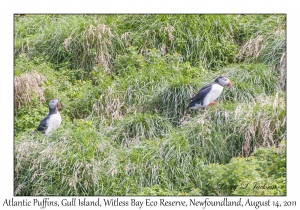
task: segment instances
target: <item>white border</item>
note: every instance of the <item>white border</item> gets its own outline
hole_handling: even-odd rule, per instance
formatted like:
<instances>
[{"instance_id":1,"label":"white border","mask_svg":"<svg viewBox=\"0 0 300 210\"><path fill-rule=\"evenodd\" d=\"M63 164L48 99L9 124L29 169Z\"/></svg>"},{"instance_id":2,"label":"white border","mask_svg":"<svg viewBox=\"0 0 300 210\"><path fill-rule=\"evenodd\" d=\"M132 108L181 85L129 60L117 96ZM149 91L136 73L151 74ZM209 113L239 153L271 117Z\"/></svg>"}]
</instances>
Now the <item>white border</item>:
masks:
<instances>
[{"instance_id":1,"label":"white border","mask_svg":"<svg viewBox=\"0 0 300 210\"><path fill-rule=\"evenodd\" d=\"M287 15L287 78L287 100L288 104L287 109L287 158L288 162L287 173L287 197L250 197L254 201L264 200L268 199L282 201L297 201L297 208L289 207L289 209L296 209L300 207L299 194L300 186L298 181L299 173L299 141L297 129L299 130L299 126L298 122L300 106L299 101L299 88L295 85L299 85L300 72L299 63L299 24L300 26L299 11L297 5L287 1L286 2L271 0L265 1L261 0L243 1L239 0L231 1L198 1L194 0L176 1L164 1L160 0L144 1L139 0L131 1L114 0L104 1L84 1L79 3L75 1L61 1L54 0L46 2L40 1L19 1L1 1L1 8L0 16L1 28L1 72L1 106L2 114L0 122L1 133L0 146L1 173L0 186L1 191L0 198L0 203L1 209L8 209L8 207L2 207L4 199L8 199L13 197L13 14L18 13L124 13L216 13L286 13ZM189 197L166 197L171 200L189 200ZM66 197L51 197L51 200L55 200L59 201ZM20 200L24 198L33 199L32 197L14 197L14 199ZM64 209L80 209L80 207L64 207ZM125 201L135 197L123 197ZM9 209L20 209L20 207L9 207ZM136 198L142 200L147 197L136 197ZM162 197L152 197L151 199L159 199ZM123 207L126 209L135 209L131 207ZM227 207L223 209L232 209L232 207ZM182 209L177 207L172 207L176 209ZM242 197L244 201L247 197ZM205 197L199 197L200 200ZM218 209L210 207L209 209ZM282 207L279 209L286 209Z\"/></svg>"}]
</instances>

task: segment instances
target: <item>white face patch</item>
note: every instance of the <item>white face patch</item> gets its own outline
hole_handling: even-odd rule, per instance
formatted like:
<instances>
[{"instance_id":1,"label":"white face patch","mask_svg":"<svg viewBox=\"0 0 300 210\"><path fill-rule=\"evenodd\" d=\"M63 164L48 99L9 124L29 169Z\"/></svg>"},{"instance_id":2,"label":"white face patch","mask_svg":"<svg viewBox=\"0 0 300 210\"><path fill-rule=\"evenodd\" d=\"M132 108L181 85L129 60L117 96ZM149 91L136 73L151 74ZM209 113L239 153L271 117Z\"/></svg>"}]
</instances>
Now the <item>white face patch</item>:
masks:
<instances>
[{"instance_id":1,"label":"white face patch","mask_svg":"<svg viewBox=\"0 0 300 210\"><path fill-rule=\"evenodd\" d=\"M57 100L51 100L49 103L49 107L52 109L56 107L58 102Z\"/></svg>"},{"instance_id":2,"label":"white face patch","mask_svg":"<svg viewBox=\"0 0 300 210\"><path fill-rule=\"evenodd\" d=\"M228 85L230 82L230 80L228 78L224 77L220 78L218 78L218 81L224 86Z\"/></svg>"}]
</instances>

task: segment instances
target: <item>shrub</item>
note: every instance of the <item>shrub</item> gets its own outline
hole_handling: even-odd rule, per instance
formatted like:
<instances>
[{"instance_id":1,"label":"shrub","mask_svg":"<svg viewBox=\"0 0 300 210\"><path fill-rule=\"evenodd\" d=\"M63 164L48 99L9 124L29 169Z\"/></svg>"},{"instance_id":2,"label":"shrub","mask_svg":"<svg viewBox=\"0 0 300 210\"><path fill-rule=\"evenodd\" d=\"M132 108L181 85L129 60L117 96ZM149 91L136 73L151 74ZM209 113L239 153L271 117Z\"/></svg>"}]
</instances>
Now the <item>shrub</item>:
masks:
<instances>
[{"instance_id":1,"label":"shrub","mask_svg":"<svg viewBox=\"0 0 300 210\"><path fill-rule=\"evenodd\" d=\"M251 195L286 195L285 172L285 166L286 162L285 155L285 149L279 151L273 147L272 149L260 148L252 154L254 155L247 158L233 158L228 164L224 165L211 164L205 168L202 188L201 188L204 195ZM264 167L267 165L271 167Z\"/></svg>"}]
</instances>

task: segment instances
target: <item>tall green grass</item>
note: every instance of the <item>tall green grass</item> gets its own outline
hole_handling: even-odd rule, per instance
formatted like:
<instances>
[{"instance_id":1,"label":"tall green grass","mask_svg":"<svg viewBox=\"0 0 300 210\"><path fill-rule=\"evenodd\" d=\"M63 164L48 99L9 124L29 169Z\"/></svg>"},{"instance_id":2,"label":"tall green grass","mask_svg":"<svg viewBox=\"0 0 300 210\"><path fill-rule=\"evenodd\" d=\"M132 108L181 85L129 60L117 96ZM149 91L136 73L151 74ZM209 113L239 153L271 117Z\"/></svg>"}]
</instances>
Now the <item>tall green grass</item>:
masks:
<instances>
[{"instance_id":1,"label":"tall green grass","mask_svg":"<svg viewBox=\"0 0 300 210\"><path fill-rule=\"evenodd\" d=\"M16 30L15 35L16 45L15 55L24 52L29 56L43 56L59 67L62 63L68 63L70 68L77 69L82 68L90 72L95 65L99 65L103 67L106 72L110 73L114 71L114 60L120 54L124 54L128 46L136 46L141 54L147 54L147 50L155 48L160 50L162 55L178 53L182 55L184 60L189 62L193 65L202 65L206 68L215 69L233 62L235 56L239 49L238 43L240 38L243 42L250 38L248 34L253 34L260 31L275 30L277 26L275 21L278 19L282 20L284 16L253 15L242 16L232 15L105 15L33 15L23 18L19 18L15 24ZM256 24L261 20L262 24ZM263 30L259 27L263 25Z\"/></svg>"}]
</instances>

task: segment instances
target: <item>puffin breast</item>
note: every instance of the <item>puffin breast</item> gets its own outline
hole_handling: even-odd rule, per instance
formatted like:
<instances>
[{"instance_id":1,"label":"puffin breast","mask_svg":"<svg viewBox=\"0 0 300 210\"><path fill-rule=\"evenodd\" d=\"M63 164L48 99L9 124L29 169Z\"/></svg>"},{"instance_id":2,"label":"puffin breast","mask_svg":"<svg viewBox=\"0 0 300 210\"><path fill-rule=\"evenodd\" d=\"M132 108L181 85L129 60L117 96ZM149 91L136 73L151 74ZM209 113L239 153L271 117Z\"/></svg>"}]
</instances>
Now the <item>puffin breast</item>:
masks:
<instances>
[{"instance_id":1,"label":"puffin breast","mask_svg":"<svg viewBox=\"0 0 300 210\"><path fill-rule=\"evenodd\" d=\"M60 125L62 120L61 121L61 116L59 112L55 113L57 114L51 114L48 120L47 121L47 130L45 131L45 135L46 134L52 131L53 130L57 129Z\"/></svg>"},{"instance_id":2,"label":"puffin breast","mask_svg":"<svg viewBox=\"0 0 300 210\"><path fill-rule=\"evenodd\" d=\"M215 85L212 85L212 89L211 90L207 95L204 100L204 104L207 105L209 104L218 98L222 92L224 88L223 86L217 84L213 84Z\"/></svg>"}]
</instances>

